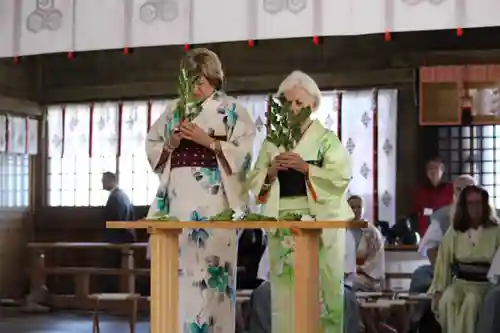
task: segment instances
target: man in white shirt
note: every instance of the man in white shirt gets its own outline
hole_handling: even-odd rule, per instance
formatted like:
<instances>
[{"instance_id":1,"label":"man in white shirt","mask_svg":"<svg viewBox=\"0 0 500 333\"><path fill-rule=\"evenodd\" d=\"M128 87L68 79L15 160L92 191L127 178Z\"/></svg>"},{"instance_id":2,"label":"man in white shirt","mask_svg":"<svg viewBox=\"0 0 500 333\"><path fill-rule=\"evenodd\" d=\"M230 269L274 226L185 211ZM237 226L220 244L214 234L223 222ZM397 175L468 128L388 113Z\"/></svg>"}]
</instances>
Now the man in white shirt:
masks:
<instances>
[{"instance_id":1,"label":"man in white shirt","mask_svg":"<svg viewBox=\"0 0 500 333\"><path fill-rule=\"evenodd\" d=\"M344 287L344 333L358 333L360 330L360 317L357 300L355 294L352 290L352 285L356 272L356 249L362 236L362 231L357 229L346 230L346 233L345 272ZM266 281L253 291L251 298L251 304L250 325L248 333L271 333L271 286L269 280L270 267L267 247L259 264L258 278L262 279Z\"/></svg>"}]
</instances>

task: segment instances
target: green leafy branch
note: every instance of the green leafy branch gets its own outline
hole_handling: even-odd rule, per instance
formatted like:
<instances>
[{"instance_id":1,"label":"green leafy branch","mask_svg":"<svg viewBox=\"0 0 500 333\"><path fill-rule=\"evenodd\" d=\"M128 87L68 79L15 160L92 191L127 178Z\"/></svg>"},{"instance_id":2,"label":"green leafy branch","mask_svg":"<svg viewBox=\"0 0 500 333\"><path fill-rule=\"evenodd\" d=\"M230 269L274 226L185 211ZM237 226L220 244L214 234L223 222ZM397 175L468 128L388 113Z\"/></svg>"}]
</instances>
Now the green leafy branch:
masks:
<instances>
[{"instance_id":1,"label":"green leafy branch","mask_svg":"<svg viewBox=\"0 0 500 333\"><path fill-rule=\"evenodd\" d=\"M275 221L276 219L274 218L259 214L253 213L243 213L245 214L239 216L236 220L249 221ZM235 215L235 211L231 209L227 209L213 216L208 219L210 221L231 221L234 219Z\"/></svg>"},{"instance_id":2,"label":"green leafy branch","mask_svg":"<svg viewBox=\"0 0 500 333\"><path fill-rule=\"evenodd\" d=\"M182 63L178 77L178 93L179 99L177 105L177 112L179 113L179 117L181 121L186 121L190 122L196 118L201 111L201 104L196 99L194 95L194 84L198 77L194 75L186 68Z\"/></svg>"},{"instance_id":3,"label":"green leafy branch","mask_svg":"<svg viewBox=\"0 0 500 333\"><path fill-rule=\"evenodd\" d=\"M177 218L169 215L169 214L162 212L157 212L151 217L147 218L147 220L162 221L177 222L180 220Z\"/></svg>"},{"instance_id":4,"label":"green leafy branch","mask_svg":"<svg viewBox=\"0 0 500 333\"><path fill-rule=\"evenodd\" d=\"M308 119L312 111L310 107L303 108L296 114L292 111L291 104L283 95L276 97L269 96L269 110L267 115L269 124L268 133L266 139L278 147L290 151L295 148L302 135L301 126L306 119Z\"/></svg>"}]
</instances>

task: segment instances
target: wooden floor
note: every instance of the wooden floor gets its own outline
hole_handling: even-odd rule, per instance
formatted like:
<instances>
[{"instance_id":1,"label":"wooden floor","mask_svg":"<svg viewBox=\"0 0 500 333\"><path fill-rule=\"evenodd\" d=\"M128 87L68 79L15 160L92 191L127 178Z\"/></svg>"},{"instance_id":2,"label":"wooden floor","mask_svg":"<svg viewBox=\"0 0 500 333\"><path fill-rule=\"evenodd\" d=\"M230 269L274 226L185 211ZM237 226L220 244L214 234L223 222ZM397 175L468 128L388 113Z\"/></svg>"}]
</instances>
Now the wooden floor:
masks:
<instances>
[{"instance_id":1,"label":"wooden floor","mask_svg":"<svg viewBox=\"0 0 500 333\"><path fill-rule=\"evenodd\" d=\"M5 333L85 333L92 333L92 322L90 314L58 313L39 315L25 315L9 311L0 315L0 332ZM129 333L129 327L126 318L113 317L102 315L100 327L100 333ZM136 333L149 333L149 324L147 320L141 320L136 327Z\"/></svg>"}]
</instances>

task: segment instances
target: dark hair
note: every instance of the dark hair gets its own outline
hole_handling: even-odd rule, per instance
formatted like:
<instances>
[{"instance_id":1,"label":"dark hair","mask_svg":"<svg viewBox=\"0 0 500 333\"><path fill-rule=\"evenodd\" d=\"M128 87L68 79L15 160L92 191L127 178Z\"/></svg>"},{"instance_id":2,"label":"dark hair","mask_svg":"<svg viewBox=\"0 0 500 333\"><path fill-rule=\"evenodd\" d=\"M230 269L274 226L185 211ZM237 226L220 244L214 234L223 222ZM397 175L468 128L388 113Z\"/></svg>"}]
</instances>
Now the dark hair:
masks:
<instances>
[{"instance_id":1,"label":"dark hair","mask_svg":"<svg viewBox=\"0 0 500 333\"><path fill-rule=\"evenodd\" d=\"M117 181L117 177L115 173L107 171L103 173L103 178L105 178L111 181L115 182Z\"/></svg>"},{"instance_id":2,"label":"dark hair","mask_svg":"<svg viewBox=\"0 0 500 333\"><path fill-rule=\"evenodd\" d=\"M434 157L427 159L426 164L427 165L432 162L436 162L442 164L444 164L442 158L438 156L434 156Z\"/></svg>"},{"instance_id":3,"label":"dark hair","mask_svg":"<svg viewBox=\"0 0 500 333\"><path fill-rule=\"evenodd\" d=\"M348 199L347 201L354 200L358 200L363 201L362 197L358 195L351 195Z\"/></svg>"},{"instance_id":4,"label":"dark hair","mask_svg":"<svg viewBox=\"0 0 500 333\"><path fill-rule=\"evenodd\" d=\"M464 232L468 230L471 226L471 218L467 206L467 196L471 193L477 193L481 195L482 203L482 209L481 226L486 228L494 226L498 223L496 219L492 218L492 210L489 204L489 196L488 192L484 189L478 186L472 185L466 187L462 190L460 194L456 205L456 209L455 213L453 217L453 229L460 232Z\"/></svg>"}]
</instances>

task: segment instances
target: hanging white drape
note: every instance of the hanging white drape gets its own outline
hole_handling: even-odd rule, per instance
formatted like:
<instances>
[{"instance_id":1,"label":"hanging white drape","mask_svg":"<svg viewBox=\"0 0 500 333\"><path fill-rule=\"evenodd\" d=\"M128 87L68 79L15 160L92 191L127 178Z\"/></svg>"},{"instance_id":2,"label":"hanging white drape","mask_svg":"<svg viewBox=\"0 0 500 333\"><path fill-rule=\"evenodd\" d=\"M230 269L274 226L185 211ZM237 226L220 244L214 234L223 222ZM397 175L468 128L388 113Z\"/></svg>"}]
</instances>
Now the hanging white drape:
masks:
<instances>
[{"instance_id":1,"label":"hanging white drape","mask_svg":"<svg viewBox=\"0 0 500 333\"><path fill-rule=\"evenodd\" d=\"M391 224L395 222L396 212L396 173L397 117L397 102L398 94L397 90L379 90L378 95L378 158L377 162L378 166L378 219L382 221L387 221Z\"/></svg>"},{"instance_id":2,"label":"hanging white drape","mask_svg":"<svg viewBox=\"0 0 500 333\"><path fill-rule=\"evenodd\" d=\"M253 147L253 158L252 165L254 164L258 156L260 149L265 138L267 134L267 117L266 115L268 107L268 95L248 95L246 96L239 96L238 100L244 108L248 111L255 123L257 128L256 135Z\"/></svg>"},{"instance_id":3,"label":"hanging white drape","mask_svg":"<svg viewBox=\"0 0 500 333\"><path fill-rule=\"evenodd\" d=\"M114 155L118 155L119 125L119 106L117 103L108 102L104 103L97 103L93 105L92 132L91 142L99 144L92 144L92 157L101 157Z\"/></svg>"},{"instance_id":4,"label":"hanging white drape","mask_svg":"<svg viewBox=\"0 0 500 333\"><path fill-rule=\"evenodd\" d=\"M358 195L362 197L364 201L364 217L370 220L376 220L373 210L374 160L373 162L374 132L373 120L374 110L374 91L355 91L353 92L343 92L342 97L341 120L341 136L342 142L351 156L352 170L352 177L349 186L349 195Z\"/></svg>"},{"instance_id":5,"label":"hanging white drape","mask_svg":"<svg viewBox=\"0 0 500 333\"><path fill-rule=\"evenodd\" d=\"M319 120L326 128L338 134L338 116L339 110L340 92L325 92L322 96L321 102L319 108L312 114L311 118Z\"/></svg>"}]
</instances>

